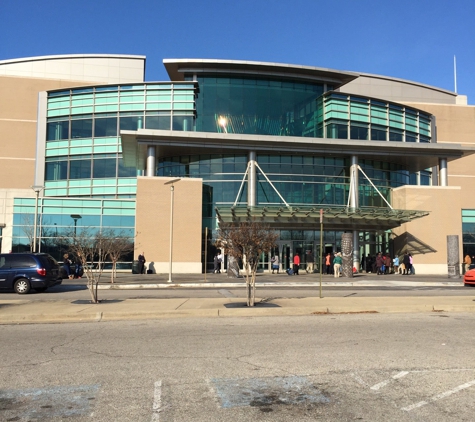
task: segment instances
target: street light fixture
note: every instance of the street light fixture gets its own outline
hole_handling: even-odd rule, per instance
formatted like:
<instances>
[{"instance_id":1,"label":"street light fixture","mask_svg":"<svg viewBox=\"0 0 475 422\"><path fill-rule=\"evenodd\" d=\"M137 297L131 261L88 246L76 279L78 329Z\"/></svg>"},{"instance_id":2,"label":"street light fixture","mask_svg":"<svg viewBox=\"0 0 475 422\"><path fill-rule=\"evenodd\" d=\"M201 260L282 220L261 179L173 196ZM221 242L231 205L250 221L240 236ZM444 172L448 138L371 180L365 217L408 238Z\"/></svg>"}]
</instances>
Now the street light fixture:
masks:
<instances>
[{"instance_id":1,"label":"street light fixture","mask_svg":"<svg viewBox=\"0 0 475 422\"><path fill-rule=\"evenodd\" d=\"M77 214L73 214L72 216L71 214L71 217L74 221L74 234L76 237L77 231L77 220L82 218L82 216Z\"/></svg>"},{"instance_id":2,"label":"street light fixture","mask_svg":"<svg viewBox=\"0 0 475 422\"><path fill-rule=\"evenodd\" d=\"M34 191L36 195L35 206L34 223L33 244L33 252L35 253L37 250L37 230L38 210L38 202L39 194L44 188L44 186L40 185L34 185L30 187L34 190Z\"/></svg>"},{"instance_id":3,"label":"street light fixture","mask_svg":"<svg viewBox=\"0 0 475 422\"><path fill-rule=\"evenodd\" d=\"M169 262L169 276L168 283L172 283L172 253L173 231L173 221L174 199L174 183L176 183L182 179L180 178L176 178L164 183L166 185L170 185L171 191L171 198L170 219L170 241Z\"/></svg>"}]
</instances>

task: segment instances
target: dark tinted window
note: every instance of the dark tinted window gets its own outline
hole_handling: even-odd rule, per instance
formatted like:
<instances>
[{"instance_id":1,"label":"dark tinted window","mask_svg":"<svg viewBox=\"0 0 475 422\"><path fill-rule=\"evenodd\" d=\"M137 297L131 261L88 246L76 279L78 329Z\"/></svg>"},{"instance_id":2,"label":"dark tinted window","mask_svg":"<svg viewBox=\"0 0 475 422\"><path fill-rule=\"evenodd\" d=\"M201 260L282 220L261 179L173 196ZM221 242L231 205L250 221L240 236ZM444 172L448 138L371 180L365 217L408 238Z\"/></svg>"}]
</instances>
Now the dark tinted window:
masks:
<instances>
[{"instance_id":1,"label":"dark tinted window","mask_svg":"<svg viewBox=\"0 0 475 422\"><path fill-rule=\"evenodd\" d=\"M36 267L37 265L36 261L35 260L32 256L28 255L19 255L11 254L7 256L6 257L6 265L11 267L14 268L27 268Z\"/></svg>"},{"instance_id":2,"label":"dark tinted window","mask_svg":"<svg viewBox=\"0 0 475 422\"><path fill-rule=\"evenodd\" d=\"M55 259L52 256L48 255L38 255L38 260L39 258L42 267L48 268L52 268L59 265Z\"/></svg>"}]
</instances>

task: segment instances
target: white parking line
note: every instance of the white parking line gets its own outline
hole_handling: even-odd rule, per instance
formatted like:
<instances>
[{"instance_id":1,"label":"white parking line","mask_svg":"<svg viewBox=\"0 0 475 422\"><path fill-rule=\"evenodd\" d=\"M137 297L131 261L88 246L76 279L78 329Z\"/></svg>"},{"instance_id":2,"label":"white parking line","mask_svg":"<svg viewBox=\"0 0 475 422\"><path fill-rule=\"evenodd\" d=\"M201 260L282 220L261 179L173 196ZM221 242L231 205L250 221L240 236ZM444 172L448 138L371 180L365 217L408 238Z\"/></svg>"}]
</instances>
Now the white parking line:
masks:
<instances>
[{"instance_id":1,"label":"white parking line","mask_svg":"<svg viewBox=\"0 0 475 422\"><path fill-rule=\"evenodd\" d=\"M152 414L152 422L159 422L160 418L161 406L161 393L162 381L160 380L161 381L156 381L154 384L154 398Z\"/></svg>"},{"instance_id":2,"label":"white parking line","mask_svg":"<svg viewBox=\"0 0 475 422\"><path fill-rule=\"evenodd\" d=\"M370 387L370 389L374 390L378 390L383 387L387 385L390 381L394 379L398 379L403 377L409 374L409 372L407 371L402 371L388 379Z\"/></svg>"},{"instance_id":3,"label":"white parking line","mask_svg":"<svg viewBox=\"0 0 475 422\"><path fill-rule=\"evenodd\" d=\"M406 407L405 407L400 410L409 411L418 408L430 403L449 396L455 393L475 385L475 380L473 380L469 382L461 385L453 389L439 394L429 399L429 401L422 401Z\"/></svg>"}]
</instances>

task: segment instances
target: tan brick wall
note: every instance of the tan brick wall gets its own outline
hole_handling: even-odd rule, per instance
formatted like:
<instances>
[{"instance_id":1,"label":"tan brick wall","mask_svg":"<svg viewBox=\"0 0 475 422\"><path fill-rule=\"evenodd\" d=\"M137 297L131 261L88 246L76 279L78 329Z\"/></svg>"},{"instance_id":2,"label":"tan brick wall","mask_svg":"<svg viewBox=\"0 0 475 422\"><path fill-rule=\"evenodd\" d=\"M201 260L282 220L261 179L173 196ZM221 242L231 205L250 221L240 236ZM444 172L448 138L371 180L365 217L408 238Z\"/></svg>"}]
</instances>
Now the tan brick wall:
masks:
<instances>
[{"instance_id":1,"label":"tan brick wall","mask_svg":"<svg viewBox=\"0 0 475 422\"><path fill-rule=\"evenodd\" d=\"M411 103L416 107L424 110L436 116L437 134L437 139L438 143L457 143L470 146L475 147L475 106L447 105L437 105L431 104ZM461 209L475 209L475 195L473 194L475 183L475 154L448 163L448 182L449 186L460 186L462 189Z\"/></svg>"},{"instance_id":2,"label":"tan brick wall","mask_svg":"<svg viewBox=\"0 0 475 422\"><path fill-rule=\"evenodd\" d=\"M34 183L35 159L36 153L37 119L38 93L42 91L73 86L86 83L78 83L73 81L40 79L34 78L0 76L0 188L29 189Z\"/></svg>"},{"instance_id":3,"label":"tan brick wall","mask_svg":"<svg viewBox=\"0 0 475 422\"><path fill-rule=\"evenodd\" d=\"M462 255L462 242L461 199L462 191L460 187L418 186L404 186L393 190L392 204L395 209L430 211L429 215L405 224L393 230L395 253L401 257L406 248L413 254L416 274L447 274L447 235L459 235L459 251Z\"/></svg>"},{"instance_id":4,"label":"tan brick wall","mask_svg":"<svg viewBox=\"0 0 475 422\"><path fill-rule=\"evenodd\" d=\"M143 250L147 261L147 268L152 261L155 272L168 274L169 268L170 234L170 214L171 198L170 185L165 185L164 183L175 178L157 177L139 177L137 181L136 226L136 243L135 260ZM202 179L192 179L184 178L174 184L173 250L173 273L201 273L202 225Z\"/></svg>"}]
</instances>

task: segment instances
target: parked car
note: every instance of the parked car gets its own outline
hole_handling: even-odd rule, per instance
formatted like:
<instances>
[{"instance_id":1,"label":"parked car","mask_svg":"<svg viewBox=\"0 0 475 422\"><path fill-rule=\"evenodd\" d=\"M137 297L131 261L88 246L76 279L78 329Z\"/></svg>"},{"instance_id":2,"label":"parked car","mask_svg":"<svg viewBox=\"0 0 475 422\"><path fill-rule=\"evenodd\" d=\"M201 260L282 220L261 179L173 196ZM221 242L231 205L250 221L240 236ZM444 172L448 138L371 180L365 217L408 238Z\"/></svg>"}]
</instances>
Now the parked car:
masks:
<instances>
[{"instance_id":1,"label":"parked car","mask_svg":"<svg viewBox=\"0 0 475 422\"><path fill-rule=\"evenodd\" d=\"M44 292L47 288L62 283L59 264L53 257L45 253L11 253L7 254L0 254L0 289L12 289L19 294L28 294L32 288L38 292Z\"/></svg>"},{"instance_id":2,"label":"parked car","mask_svg":"<svg viewBox=\"0 0 475 422\"><path fill-rule=\"evenodd\" d=\"M464 286L475 285L475 269L469 269L464 275Z\"/></svg>"}]
</instances>

